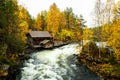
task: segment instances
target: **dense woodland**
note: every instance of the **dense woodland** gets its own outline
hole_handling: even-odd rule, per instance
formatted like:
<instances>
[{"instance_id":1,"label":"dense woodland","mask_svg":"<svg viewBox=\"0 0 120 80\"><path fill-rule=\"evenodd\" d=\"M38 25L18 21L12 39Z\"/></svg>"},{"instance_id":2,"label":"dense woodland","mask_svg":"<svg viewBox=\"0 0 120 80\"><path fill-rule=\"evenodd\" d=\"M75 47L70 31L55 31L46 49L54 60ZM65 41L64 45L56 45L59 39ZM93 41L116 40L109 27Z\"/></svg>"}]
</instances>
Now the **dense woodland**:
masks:
<instances>
[{"instance_id":1,"label":"dense woodland","mask_svg":"<svg viewBox=\"0 0 120 80\"><path fill-rule=\"evenodd\" d=\"M36 18L33 18L29 13L26 8L22 7L24 6L18 5L18 4L17 0L3 0L1 1L0 2L0 17L1 15L0 24L0 58L0 63L9 62L9 60L7 59L11 59L12 61L16 61L14 60L17 56L17 54L25 52L24 51L27 43L26 40L26 35L29 31L33 30L42 31L49 31L55 40L59 40L66 41L69 39L69 40L76 41L81 40L82 27L86 26L82 24L86 23L85 22L82 16L82 15L78 17L78 16L73 13L72 8L67 8L63 11L60 11L60 10L54 2L50 7L49 11L43 11L39 13L38 14ZM81 28L80 26L81 24ZM10 62L11 64L11 60Z\"/></svg>"},{"instance_id":2,"label":"dense woodland","mask_svg":"<svg viewBox=\"0 0 120 80\"><path fill-rule=\"evenodd\" d=\"M70 41L75 42L83 40L89 40L95 42L95 41L100 42L107 42L107 45L112 47L114 51L114 53L112 56L114 57L114 61L117 62L116 64L120 63L120 37L119 39L120 31L120 1L116 3L115 4L114 0L107 0L104 4L100 1L102 0L96 0L95 6L93 14L94 18L93 18L95 26L92 28L87 28L90 27L85 25L86 21L84 19L82 15L78 15L74 14L72 8L67 8L63 11L60 10L54 2L50 7L48 11L43 11L39 13L38 13L37 17L32 17L27 10L27 9L20 5L19 6L17 0L0 0L0 63L1 65L4 64L14 65L16 62L19 54L25 53L24 52L25 48L27 44L26 39L27 39L26 36L27 33L32 30L49 31L51 35L52 35L54 40L66 41ZM95 55L98 53L100 54L100 52L94 52L95 51L91 52ZM107 66L111 66L113 65L104 64ZM105 56L103 52L103 57ZM118 71L119 73L120 75L120 71Z\"/></svg>"}]
</instances>

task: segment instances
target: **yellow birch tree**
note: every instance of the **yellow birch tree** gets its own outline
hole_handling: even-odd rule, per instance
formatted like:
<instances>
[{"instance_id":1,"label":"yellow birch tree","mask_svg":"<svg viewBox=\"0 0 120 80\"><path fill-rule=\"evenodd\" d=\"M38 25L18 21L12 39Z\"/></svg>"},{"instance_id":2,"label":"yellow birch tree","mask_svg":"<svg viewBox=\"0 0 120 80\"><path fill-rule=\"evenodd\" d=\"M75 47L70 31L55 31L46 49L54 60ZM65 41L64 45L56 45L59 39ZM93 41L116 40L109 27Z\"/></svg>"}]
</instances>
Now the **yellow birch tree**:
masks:
<instances>
[{"instance_id":1,"label":"yellow birch tree","mask_svg":"<svg viewBox=\"0 0 120 80\"><path fill-rule=\"evenodd\" d=\"M61 16L61 13L59 9L58 7L57 9L57 6L54 2L54 4L50 6L50 8L48 12L47 19L47 30L51 33L53 37L55 37L58 31L60 24L61 20L60 22L61 18L60 20Z\"/></svg>"}]
</instances>

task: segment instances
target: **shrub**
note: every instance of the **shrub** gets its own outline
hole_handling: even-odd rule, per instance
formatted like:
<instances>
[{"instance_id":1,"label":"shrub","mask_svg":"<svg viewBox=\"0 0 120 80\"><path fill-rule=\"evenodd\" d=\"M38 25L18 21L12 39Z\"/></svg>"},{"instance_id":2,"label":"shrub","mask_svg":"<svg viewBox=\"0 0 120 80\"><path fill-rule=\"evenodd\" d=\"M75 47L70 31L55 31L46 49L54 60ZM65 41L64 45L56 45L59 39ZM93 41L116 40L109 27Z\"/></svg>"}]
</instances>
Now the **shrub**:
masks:
<instances>
[{"instance_id":1,"label":"shrub","mask_svg":"<svg viewBox=\"0 0 120 80\"><path fill-rule=\"evenodd\" d=\"M110 54L109 51L109 49L107 48L101 47L103 48L100 48L101 57L108 58Z\"/></svg>"},{"instance_id":2,"label":"shrub","mask_svg":"<svg viewBox=\"0 0 120 80\"><path fill-rule=\"evenodd\" d=\"M92 57L98 57L98 48L95 42L91 41L89 42L85 45L83 46L81 54L83 54L87 56L89 58L90 57L94 58Z\"/></svg>"},{"instance_id":3,"label":"shrub","mask_svg":"<svg viewBox=\"0 0 120 80\"><path fill-rule=\"evenodd\" d=\"M24 43L21 39L21 38L15 35L11 34L12 35L8 35L6 39L6 42L10 51L13 53L22 53L23 52L25 48L25 44Z\"/></svg>"},{"instance_id":4,"label":"shrub","mask_svg":"<svg viewBox=\"0 0 120 80\"><path fill-rule=\"evenodd\" d=\"M9 63L9 59L5 56L2 56L1 54L0 59L0 63L3 64L1 63L8 64Z\"/></svg>"}]
</instances>

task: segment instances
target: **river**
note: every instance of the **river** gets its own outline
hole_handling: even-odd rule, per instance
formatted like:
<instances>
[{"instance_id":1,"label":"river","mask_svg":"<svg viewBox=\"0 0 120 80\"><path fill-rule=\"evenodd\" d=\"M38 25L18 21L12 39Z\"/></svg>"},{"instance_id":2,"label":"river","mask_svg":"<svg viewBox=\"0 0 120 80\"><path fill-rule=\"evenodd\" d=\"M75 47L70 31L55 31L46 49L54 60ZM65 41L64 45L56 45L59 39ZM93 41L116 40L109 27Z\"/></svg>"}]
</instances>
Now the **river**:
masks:
<instances>
[{"instance_id":1,"label":"river","mask_svg":"<svg viewBox=\"0 0 120 80\"><path fill-rule=\"evenodd\" d=\"M77 64L78 62L75 55L73 54L78 54L79 51L76 49L78 48L78 44L71 44L61 47L50 50L46 50L35 52L31 54L31 59L25 61L24 65L23 66L25 67L21 68L21 74L19 74L19 77L15 80L102 80L101 78L94 73L92 72L82 63L78 65Z\"/></svg>"}]
</instances>

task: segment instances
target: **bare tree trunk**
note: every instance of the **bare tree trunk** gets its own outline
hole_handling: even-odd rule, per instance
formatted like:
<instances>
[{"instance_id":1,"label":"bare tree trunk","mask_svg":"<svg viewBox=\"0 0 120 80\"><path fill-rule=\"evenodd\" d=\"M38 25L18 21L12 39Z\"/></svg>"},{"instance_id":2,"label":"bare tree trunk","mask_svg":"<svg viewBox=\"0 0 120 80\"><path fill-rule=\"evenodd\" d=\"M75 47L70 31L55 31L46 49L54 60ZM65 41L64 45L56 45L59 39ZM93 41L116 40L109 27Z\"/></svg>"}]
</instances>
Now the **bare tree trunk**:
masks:
<instances>
[{"instance_id":1,"label":"bare tree trunk","mask_svg":"<svg viewBox=\"0 0 120 80\"><path fill-rule=\"evenodd\" d=\"M99 44L100 43L101 31L100 33L101 29L100 31L101 22L101 18L102 14L101 16L102 8L101 10L102 5L101 0L96 0L95 7L95 12L94 10L95 18L95 22L98 27L98 34L97 35ZM101 58L100 47L99 45L99 58Z\"/></svg>"}]
</instances>

